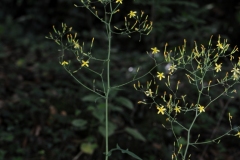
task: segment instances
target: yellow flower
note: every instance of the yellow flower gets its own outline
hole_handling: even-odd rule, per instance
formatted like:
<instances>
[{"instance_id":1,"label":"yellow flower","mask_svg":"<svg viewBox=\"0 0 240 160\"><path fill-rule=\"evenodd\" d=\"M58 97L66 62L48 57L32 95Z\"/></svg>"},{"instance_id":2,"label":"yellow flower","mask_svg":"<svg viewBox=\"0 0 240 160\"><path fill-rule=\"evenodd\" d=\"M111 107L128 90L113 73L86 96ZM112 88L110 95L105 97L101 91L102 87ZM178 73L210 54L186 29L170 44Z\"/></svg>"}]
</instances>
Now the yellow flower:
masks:
<instances>
[{"instance_id":1,"label":"yellow flower","mask_svg":"<svg viewBox=\"0 0 240 160\"><path fill-rule=\"evenodd\" d=\"M177 70L176 65L171 65L168 70L172 73L176 70Z\"/></svg>"},{"instance_id":2,"label":"yellow flower","mask_svg":"<svg viewBox=\"0 0 240 160\"><path fill-rule=\"evenodd\" d=\"M162 78L165 78L164 73L157 72L158 75L156 76L160 79L158 80L162 80Z\"/></svg>"},{"instance_id":3,"label":"yellow flower","mask_svg":"<svg viewBox=\"0 0 240 160\"><path fill-rule=\"evenodd\" d=\"M221 49L224 49L223 46L220 42L219 40L218 43L216 46Z\"/></svg>"},{"instance_id":4,"label":"yellow flower","mask_svg":"<svg viewBox=\"0 0 240 160\"><path fill-rule=\"evenodd\" d=\"M88 59L87 61L82 60L82 65L80 66L85 67L83 66L89 67L88 63L89 63Z\"/></svg>"},{"instance_id":5,"label":"yellow flower","mask_svg":"<svg viewBox=\"0 0 240 160\"><path fill-rule=\"evenodd\" d=\"M152 93L154 93L150 90L152 89L147 90L149 91L145 91L146 96L152 97Z\"/></svg>"},{"instance_id":6,"label":"yellow flower","mask_svg":"<svg viewBox=\"0 0 240 160\"><path fill-rule=\"evenodd\" d=\"M239 68L237 68L236 64L233 69L230 71L234 73L232 74L240 74Z\"/></svg>"},{"instance_id":7,"label":"yellow flower","mask_svg":"<svg viewBox=\"0 0 240 160\"><path fill-rule=\"evenodd\" d=\"M235 74L233 74L232 78L233 76L233 80L238 80L239 79L239 75Z\"/></svg>"},{"instance_id":8,"label":"yellow flower","mask_svg":"<svg viewBox=\"0 0 240 160\"><path fill-rule=\"evenodd\" d=\"M122 0L116 0L116 3L118 3L122 4Z\"/></svg>"},{"instance_id":9,"label":"yellow flower","mask_svg":"<svg viewBox=\"0 0 240 160\"><path fill-rule=\"evenodd\" d=\"M81 46L77 43L79 42L74 42L74 47L75 49L79 49L80 47Z\"/></svg>"},{"instance_id":10,"label":"yellow flower","mask_svg":"<svg viewBox=\"0 0 240 160\"><path fill-rule=\"evenodd\" d=\"M237 68L236 64L233 69L230 71L233 72L233 77L232 75L233 79L234 80L238 80L239 78L240 73L239 68Z\"/></svg>"},{"instance_id":11,"label":"yellow flower","mask_svg":"<svg viewBox=\"0 0 240 160\"><path fill-rule=\"evenodd\" d=\"M238 57L239 59L237 65L240 66L240 57Z\"/></svg>"},{"instance_id":12,"label":"yellow flower","mask_svg":"<svg viewBox=\"0 0 240 160\"><path fill-rule=\"evenodd\" d=\"M157 106L158 112L157 114L162 113L160 114L164 115L164 111L167 110L163 107L165 106L160 106L162 107Z\"/></svg>"},{"instance_id":13,"label":"yellow flower","mask_svg":"<svg viewBox=\"0 0 240 160\"><path fill-rule=\"evenodd\" d=\"M63 65L68 65L69 63L65 61L64 61L60 64Z\"/></svg>"},{"instance_id":14,"label":"yellow flower","mask_svg":"<svg viewBox=\"0 0 240 160\"><path fill-rule=\"evenodd\" d=\"M175 106L174 110L175 110L176 113L180 113L181 111L181 107L179 106Z\"/></svg>"},{"instance_id":15,"label":"yellow flower","mask_svg":"<svg viewBox=\"0 0 240 160\"><path fill-rule=\"evenodd\" d=\"M204 106L201 106L200 103L198 108L201 114L202 111L203 112L205 112Z\"/></svg>"},{"instance_id":16,"label":"yellow flower","mask_svg":"<svg viewBox=\"0 0 240 160\"><path fill-rule=\"evenodd\" d=\"M221 67L223 67L221 65L223 64L221 63L219 64L215 63L215 68L216 72L217 72L221 71Z\"/></svg>"},{"instance_id":17,"label":"yellow flower","mask_svg":"<svg viewBox=\"0 0 240 160\"><path fill-rule=\"evenodd\" d=\"M130 11L129 15L128 13L129 17L130 18L135 17L137 12L135 11Z\"/></svg>"},{"instance_id":18,"label":"yellow flower","mask_svg":"<svg viewBox=\"0 0 240 160\"><path fill-rule=\"evenodd\" d=\"M152 50L152 54L155 54L161 51L159 50L155 47L150 49Z\"/></svg>"},{"instance_id":19,"label":"yellow flower","mask_svg":"<svg viewBox=\"0 0 240 160\"><path fill-rule=\"evenodd\" d=\"M240 132L239 130L235 136L238 136L240 139Z\"/></svg>"}]
</instances>

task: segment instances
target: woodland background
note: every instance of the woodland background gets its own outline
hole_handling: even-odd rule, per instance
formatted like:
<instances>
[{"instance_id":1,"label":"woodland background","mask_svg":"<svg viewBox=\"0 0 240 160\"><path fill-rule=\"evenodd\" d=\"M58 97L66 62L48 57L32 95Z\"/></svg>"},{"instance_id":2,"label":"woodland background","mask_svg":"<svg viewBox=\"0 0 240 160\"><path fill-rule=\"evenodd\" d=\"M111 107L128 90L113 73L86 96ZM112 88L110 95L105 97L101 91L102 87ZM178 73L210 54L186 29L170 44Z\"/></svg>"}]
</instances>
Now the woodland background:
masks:
<instances>
[{"instance_id":1,"label":"woodland background","mask_svg":"<svg viewBox=\"0 0 240 160\"><path fill-rule=\"evenodd\" d=\"M81 5L79 0L43 0L39 1L27 0L0 0L0 159L7 160L66 160L72 159L81 152L79 159L84 160L103 160L104 142L100 121L104 115L103 103L94 103L95 96L81 87L68 75L59 63L58 45L45 38L52 30L53 25L60 30L62 21L72 28L78 33L79 41L84 43L88 46L93 36L96 39L92 50L93 54L106 55L105 32L104 27L86 8L75 8L74 4ZM146 53L152 47L158 47L162 52L166 41L173 48L183 44L183 39L187 40L188 47L192 47L195 40L200 44L207 44L211 35L217 40L219 34L223 38L227 38L232 47L236 45L240 46L240 2L233 0L200 0L124 0L119 13L115 17L113 21L115 25L122 25L125 15L131 10L144 11L154 23L152 33L148 36L143 36L139 43L139 35L113 37L112 73L116 73L111 78L114 84L122 83L129 79L132 75L130 68L139 66L147 71L152 65ZM166 122L164 116L157 115L155 107L137 104L138 101L143 99L145 95L135 91L131 84L124 88L111 94L111 106L110 119L111 127L114 131L110 137L110 148L115 147L117 143L122 148L127 148L145 160L171 159L174 138L170 131L161 126ZM239 125L240 119L239 92L234 100L224 96L216 102L198 122L195 129L195 136L201 133L201 138L206 139L220 135L230 129L227 115L230 111L233 116L232 124ZM240 143L237 137L229 136L222 139L221 143L207 146L199 146L190 150L193 159L236 160L240 157ZM91 84L94 77L81 70L80 77L83 82ZM110 159L121 160L131 158L117 151ZM187 97L188 102L194 101L195 95L194 89L188 88L192 97ZM179 119L187 123L192 117L183 117ZM165 91L164 84L160 84L159 92ZM223 64L223 70L227 70L229 65ZM147 77L141 81L144 83L152 77ZM92 146L96 146L95 151L91 150ZM184 93L186 88L181 88ZM212 92L217 95L217 90ZM176 74L180 79L181 75Z\"/></svg>"}]
</instances>

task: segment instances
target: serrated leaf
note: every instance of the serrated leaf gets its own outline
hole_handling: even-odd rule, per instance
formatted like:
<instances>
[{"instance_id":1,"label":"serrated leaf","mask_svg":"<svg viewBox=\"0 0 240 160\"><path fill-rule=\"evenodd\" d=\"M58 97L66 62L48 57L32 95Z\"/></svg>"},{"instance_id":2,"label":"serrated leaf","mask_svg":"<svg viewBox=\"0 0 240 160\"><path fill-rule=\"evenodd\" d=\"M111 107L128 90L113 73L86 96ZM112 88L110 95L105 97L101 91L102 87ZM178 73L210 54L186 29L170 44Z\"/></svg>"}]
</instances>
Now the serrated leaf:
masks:
<instances>
[{"instance_id":1,"label":"serrated leaf","mask_svg":"<svg viewBox=\"0 0 240 160\"><path fill-rule=\"evenodd\" d=\"M82 119L76 119L72 121L72 125L76 127L84 127L87 123L87 121Z\"/></svg>"},{"instance_id":2,"label":"serrated leaf","mask_svg":"<svg viewBox=\"0 0 240 160\"><path fill-rule=\"evenodd\" d=\"M132 102L128 99L124 97L118 97L116 100L118 103L132 110L133 110L134 107Z\"/></svg>"},{"instance_id":3,"label":"serrated leaf","mask_svg":"<svg viewBox=\"0 0 240 160\"><path fill-rule=\"evenodd\" d=\"M145 142L146 140L143 136L138 130L128 127L126 127L125 130L126 132L133 136L133 137L137 139Z\"/></svg>"}]
</instances>

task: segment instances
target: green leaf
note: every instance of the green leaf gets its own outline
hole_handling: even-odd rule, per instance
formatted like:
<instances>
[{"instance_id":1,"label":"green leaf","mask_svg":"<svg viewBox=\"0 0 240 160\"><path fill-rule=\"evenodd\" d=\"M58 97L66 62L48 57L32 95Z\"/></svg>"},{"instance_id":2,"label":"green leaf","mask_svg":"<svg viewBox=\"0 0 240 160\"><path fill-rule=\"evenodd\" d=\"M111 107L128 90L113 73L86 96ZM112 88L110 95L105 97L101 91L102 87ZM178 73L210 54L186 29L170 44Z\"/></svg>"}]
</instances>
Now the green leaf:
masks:
<instances>
[{"instance_id":1,"label":"green leaf","mask_svg":"<svg viewBox=\"0 0 240 160\"><path fill-rule=\"evenodd\" d=\"M80 149L81 147L81 151L84 153L92 155L94 151L97 147L97 144L95 143L82 143Z\"/></svg>"},{"instance_id":2,"label":"green leaf","mask_svg":"<svg viewBox=\"0 0 240 160\"><path fill-rule=\"evenodd\" d=\"M96 106L98 107L92 107L91 105L91 109L89 106L89 110L91 110L93 116L98 119L100 123L104 121L105 115L105 104L103 103L100 104Z\"/></svg>"},{"instance_id":3,"label":"green leaf","mask_svg":"<svg viewBox=\"0 0 240 160\"><path fill-rule=\"evenodd\" d=\"M82 98L81 100L84 101L88 101L92 102L97 101L95 100L99 98L100 97L94 94L89 94L91 95L88 95Z\"/></svg>"},{"instance_id":4,"label":"green leaf","mask_svg":"<svg viewBox=\"0 0 240 160\"><path fill-rule=\"evenodd\" d=\"M72 121L72 125L76 127L84 127L87 123L87 121L82 119L76 119Z\"/></svg>"},{"instance_id":5,"label":"green leaf","mask_svg":"<svg viewBox=\"0 0 240 160\"><path fill-rule=\"evenodd\" d=\"M116 100L118 103L132 110L133 110L134 107L132 102L128 99L123 97L118 97Z\"/></svg>"},{"instance_id":6,"label":"green leaf","mask_svg":"<svg viewBox=\"0 0 240 160\"><path fill-rule=\"evenodd\" d=\"M138 130L128 127L126 127L125 130L126 132L133 136L133 137L137 139L145 142L146 140L143 136Z\"/></svg>"},{"instance_id":7,"label":"green leaf","mask_svg":"<svg viewBox=\"0 0 240 160\"><path fill-rule=\"evenodd\" d=\"M124 112L123 107L122 107L118 105L114 105L111 103L108 104L109 108L110 111L122 112L123 113Z\"/></svg>"},{"instance_id":8,"label":"green leaf","mask_svg":"<svg viewBox=\"0 0 240 160\"><path fill-rule=\"evenodd\" d=\"M117 127L114 123L108 122L108 137L112 135ZM106 130L105 126L99 126L98 130L101 134L102 135L105 137L106 137L106 132L105 134Z\"/></svg>"}]
</instances>

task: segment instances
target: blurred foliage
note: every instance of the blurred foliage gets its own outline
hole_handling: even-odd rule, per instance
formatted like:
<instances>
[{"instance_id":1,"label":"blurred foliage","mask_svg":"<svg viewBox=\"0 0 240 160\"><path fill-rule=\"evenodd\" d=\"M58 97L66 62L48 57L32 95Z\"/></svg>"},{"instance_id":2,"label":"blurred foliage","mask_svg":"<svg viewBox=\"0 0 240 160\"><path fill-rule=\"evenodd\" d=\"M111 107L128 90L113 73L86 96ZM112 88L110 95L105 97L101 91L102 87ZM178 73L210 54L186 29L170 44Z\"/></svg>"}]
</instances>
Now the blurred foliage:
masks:
<instances>
[{"instance_id":1,"label":"blurred foliage","mask_svg":"<svg viewBox=\"0 0 240 160\"><path fill-rule=\"evenodd\" d=\"M58 26L63 22L75 29L81 42L85 42L86 47L90 44L92 37L96 37L92 52L100 57L105 55L106 51L104 26L84 8L74 8L73 3L79 4L79 0L50 0L35 1L27 0L0 0L0 7L0 146L0 159L7 160L58 160L75 159L88 160L92 159L97 160L102 159L104 150L104 135L102 131L105 127L102 123L104 112L104 107L101 101L81 88L63 69L58 60L58 50L56 45L44 38L51 31L53 25ZM227 1L216 0L210 2L206 0L201 1L193 0L158 0L149 1L143 0L125 1L113 22L117 26L121 26L125 16L130 10L145 11L154 22L154 31L148 36L144 36L139 43L139 35L132 35L131 37L114 35L112 63L112 80L114 85L123 83L130 79L136 71L137 67L140 67L140 73L148 71L152 64L146 53L152 46L163 47L167 41L170 47L181 45L184 37L191 47L195 39L200 43L207 43L210 36L220 34L224 38L228 38L231 47L239 43L239 32L240 16L239 3L233 0ZM134 90L132 84L127 87L111 93L110 128L112 132L110 139L110 148L115 147L117 143L122 148L127 148L140 157L147 160L160 159L169 159L173 148L173 134L161 126L165 123L164 117L157 115L155 107L151 108L137 104L138 99L146 98ZM198 119L199 123L196 127L196 137L200 131L205 139L228 130L229 125L225 115L230 111L233 116L233 124L237 124L237 117L239 117L239 92L237 98L229 100L228 96L220 99L212 109L208 111L209 115ZM218 145L210 145L203 159L239 159L239 143L233 138L227 137ZM204 151L204 146L192 150L192 159L198 159ZM79 77L87 83L92 84L93 77L87 73L82 72ZM113 152L111 159L130 159L128 155ZM163 92L165 88L160 83L159 92ZM144 84L151 76L141 80ZM157 69L164 70L165 64ZM228 67L226 62L223 67ZM227 103L227 108L222 110ZM181 74L175 76L181 77ZM187 122L189 118L185 117Z\"/></svg>"}]
</instances>

